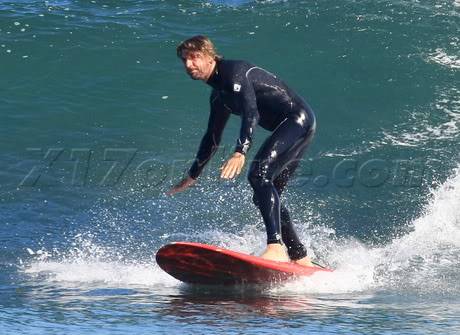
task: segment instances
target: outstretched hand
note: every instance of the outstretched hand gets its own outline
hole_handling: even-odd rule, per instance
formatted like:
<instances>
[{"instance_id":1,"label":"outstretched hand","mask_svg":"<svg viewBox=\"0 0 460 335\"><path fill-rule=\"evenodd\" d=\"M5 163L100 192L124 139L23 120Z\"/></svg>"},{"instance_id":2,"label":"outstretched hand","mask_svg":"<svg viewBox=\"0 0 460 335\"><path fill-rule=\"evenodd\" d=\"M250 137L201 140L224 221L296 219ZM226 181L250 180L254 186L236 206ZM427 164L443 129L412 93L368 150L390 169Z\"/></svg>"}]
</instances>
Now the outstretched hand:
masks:
<instances>
[{"instance_id":1,"label":"outstretched hand","mask_svg":"<svg viewBox=\"0 0 460 335\"><path fill-rule=\"evenodd\" d=\"M165 194L169 195L173 195L176 193L181 192L185 190L197 182L197 181L189 176L188 176L186 177L173 187Z\"/></svg>"},{"instance_id":2,"label":"outstretched hand","mask_svg":"<svg viewBox=\"0 0 460 335\"><path fill-rule=\"evenodd\" d=\"M235 152L230 159L227 160L220 169L221 169L221 178L226 179L231 179L239 175L241 172L245 162L245 155L242 154L238 152Z\"/></svg>"}]
</instances>

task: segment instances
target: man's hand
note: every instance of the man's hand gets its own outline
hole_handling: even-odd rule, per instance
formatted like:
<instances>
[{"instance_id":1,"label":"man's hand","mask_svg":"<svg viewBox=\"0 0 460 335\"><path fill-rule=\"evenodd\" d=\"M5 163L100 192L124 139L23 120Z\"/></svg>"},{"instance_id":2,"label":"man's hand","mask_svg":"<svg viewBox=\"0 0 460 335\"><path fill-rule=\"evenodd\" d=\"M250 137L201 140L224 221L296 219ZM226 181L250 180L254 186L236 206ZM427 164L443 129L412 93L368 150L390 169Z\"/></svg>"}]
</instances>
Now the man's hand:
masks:
<instances>
[{"instance_id":1,"label":"man's hand","mask_svg":"<svg viewBox=\"0 0 460 335\"><path fill-rule=\"evenodd\" d=\"M227 160L220 169L221 169L221 178L227 179L231 179L240 174L244 165L245 161L245 155L242 154L238 152L235 152L230 159Z\"/></svg>"},{"instance_id":2,"label":"man's hand","mask_svg":"<svg viewBox=\"0 0 460 335\"><path fill-rule=\"evenodd\" d=\"M197 181L189 176L187 176L181 181L167 192L166 194L169 195L173 195L176 193L181 192L185 190L197 182Z\"/></svg>"}]
</instances>

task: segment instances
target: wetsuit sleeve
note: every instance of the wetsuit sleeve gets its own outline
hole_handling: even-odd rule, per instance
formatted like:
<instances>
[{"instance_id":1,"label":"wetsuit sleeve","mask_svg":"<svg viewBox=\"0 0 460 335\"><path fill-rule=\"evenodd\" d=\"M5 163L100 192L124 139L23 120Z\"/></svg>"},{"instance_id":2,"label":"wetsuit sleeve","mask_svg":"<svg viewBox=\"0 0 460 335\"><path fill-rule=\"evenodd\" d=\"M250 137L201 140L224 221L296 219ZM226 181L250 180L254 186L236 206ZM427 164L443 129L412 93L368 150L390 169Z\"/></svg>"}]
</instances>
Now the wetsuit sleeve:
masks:
<instances>
[{"instance_id":1,"label":"wetsuit sleeve","mask_svg":"<svg viewBox=\"0 0 460 335\"><path fill-rule=\"evenodd\" d=\"M245 80L240 84L234 84L234 93L238 101L238 104L241 109L242 114L241 115L242 121L240 131L240 135L237 141L235 152L239 152L245 155L249 149L252 142L252 137L254 130L258 123L259 119L259 113L257 107L255 92L253 86L245 75Z\"/></svg>"},{"instance_id":2,"label":"wetsuit sleeve","mask_svg":"<svg viewBox=\"0 0 460 335\"><path fill-rule=\"evenodd\" d=\"M196 180L205 166L217 150L221 140L222 134L230 114L221 101L217 92L213 91L210 100L210 113L207 130L201 141L197 155L193 164L189 171L189 176Z\"/></svg>"}]
</instances>

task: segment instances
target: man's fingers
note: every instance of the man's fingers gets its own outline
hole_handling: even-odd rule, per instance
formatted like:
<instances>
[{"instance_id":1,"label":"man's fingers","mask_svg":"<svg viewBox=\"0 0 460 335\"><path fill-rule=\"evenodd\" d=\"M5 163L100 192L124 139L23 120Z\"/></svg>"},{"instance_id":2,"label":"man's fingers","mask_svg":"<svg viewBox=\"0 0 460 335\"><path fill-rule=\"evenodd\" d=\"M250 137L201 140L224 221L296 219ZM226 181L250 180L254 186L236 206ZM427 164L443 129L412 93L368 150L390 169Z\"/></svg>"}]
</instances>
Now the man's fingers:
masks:
<instances>
[{"instance_id":1,"label":"man's fingers","mask_svg":"<svg viewBox=\"0 0 460 335\"><path fill-rule=\"evenodd\" d=\"M238 165L236 172L236 175L239 175L240 174L242 170L243 164L239 164L241 165Z\"/></svg>"},{"instance_id":2,"label":"man's fingers","mask_svg":"<svg viewBox=\"0 0 460 335\"><path fill-rule=\"evenodd\" d=\"M236 166L232 165L229 170L228 177L228 179L232 179L234 177L235 173L236 169L235 171L235 167Z\"/></svg>"},{"instance_id":3,"label":"man's fingers","mask_svg":"<svg viewBox=\"0 0 460 335\"><path fill-rule=\"evenodd\" d=\"M174 188L172 189L170 189L167 193L166 191L166 195L170 196L175 194L176 192L177 194L177 190Z\"/></svg>"},{"instance_id":4,"label":"man's fingers","mask_svg":"<svg viewBox=\"0 0 460 335\"><path fill-rule=\"evenodd\" d=\"M229 164L225 164L221 173L221 178L227 179L228 178L228 174L229 172L230 166Z\"/></svg>"},{"instance_id":5,"label":"man's fingers","mask_svg":"<svg viewBox=\"0 0 460 335\"><path fill-rule=\"evenodd\" d=\"M231 166L227 166L224 170L222 174L222 176L224 179L228 179L231 172Z\"/></svg>"},{"instance_id":6,"label":"man's fingers","mask_svg":"<svg viewBox=\"0 0 460 335\"><path fill-rule=\"evenodd\" d=\"M221 171L220 177L223 178L224 175L226 170L226 164L224 164L221 168L220 167Z\"/></svg>"},{"instance_id":7,"label":"man's fingers","mask_svg":"<svg viewBox=\"0 0 460 335\"><path fill-rule=\"evenodd\" d=\"M241 172L241 168L238 168L235 172L235 176L238 176Z\"/></svg>"},{"instance_id":8,"label":"man's fingers","mask_svg":"<svg viewBox=\"0 0 460 335\"><path fill-rule=\"evenodd\" d=\"M233 163L230 159L229 161L227 161L224 167L222 174L223 178L228 179L231 172L233 168Z\"/></svg>"},{"instance_id":9,"label":"man's fingers","mask_svg":"<svg viewBox=\"0 0 460 335\"><path fill-rule=\"evenodd\" d=\"M240 174L242 170L242 168L244 164L244 159L243 161L231 159L224 163L220 169L221 171L221 178L226 179L231 179Z\"/></svg>"},{"instance_id":10,"label":"man's fingers","mask_svg":"<svg viewBox=\"0 0 460 335\"><path fill-rule=\"evenodd\" d=\"M178 184L173 187L167 192L165 193L168 195L173 195L180 192L184 191L187 188L193 184L187 181L188 180L183 180Z\"/></svg>"},{"instance_id":11,"label":"man's fingers","mask_svg":"<svg viewBox=\"0 0 460 335\"><path fill-rule=\"evenodd\" d=\"M229 164L223 172L222 174L222 178L227 179L231 179L234 177L237 170L237 166L234 164Z\"/></svg>"}]
</instances>

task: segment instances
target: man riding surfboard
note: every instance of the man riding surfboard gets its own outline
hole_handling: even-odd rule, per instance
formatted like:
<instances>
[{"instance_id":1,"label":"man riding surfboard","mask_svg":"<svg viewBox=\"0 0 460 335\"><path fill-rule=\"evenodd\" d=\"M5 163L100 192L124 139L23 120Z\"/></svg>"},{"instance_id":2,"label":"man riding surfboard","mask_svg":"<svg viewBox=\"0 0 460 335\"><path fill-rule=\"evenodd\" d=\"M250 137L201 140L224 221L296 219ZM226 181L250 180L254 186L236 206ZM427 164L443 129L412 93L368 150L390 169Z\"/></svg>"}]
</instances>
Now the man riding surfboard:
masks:
<instances>
[{"instance_id":1,"label":"man riding surfboard","mask_svg":"<svg viewBox=\"0 0 460 335\"><path fill-rule=\"evenodd\" d=\"M266 227L267 235L267 248L260 257L276 261L292 261L305 266L314 266L307 254L306 249L298 237L293 226L287 209L280 201L280 196L290 177L297 167L315 132L316 123L313 111L305 101L272 73L245 61L224 59L216 53L214 45L209 38L199 35L183 41L177 48L177 55L183 62L186 71L192 79L202 81L213 87L210 99L210 114L206 132L201 141L196 158L187 176L169 191L170 195L183 191L195 183L207 163L218 148L224 128L230 114L240 115L242 122L234 153L221 167L221 179L232 179L240 174L245 163L245 156L251 145L255 129L258 124L272 133L260 147L249 168L248 180L254 192L253 201L260 211Z\"/></svg>"}]
</instances>

